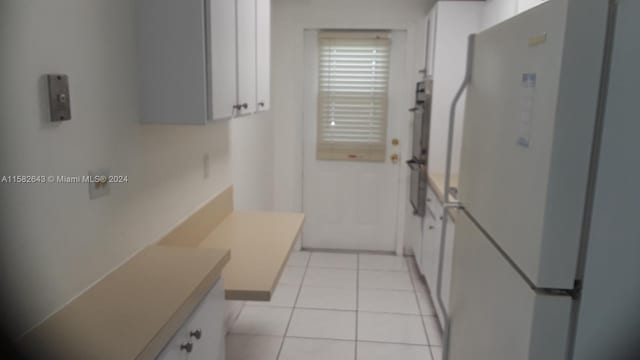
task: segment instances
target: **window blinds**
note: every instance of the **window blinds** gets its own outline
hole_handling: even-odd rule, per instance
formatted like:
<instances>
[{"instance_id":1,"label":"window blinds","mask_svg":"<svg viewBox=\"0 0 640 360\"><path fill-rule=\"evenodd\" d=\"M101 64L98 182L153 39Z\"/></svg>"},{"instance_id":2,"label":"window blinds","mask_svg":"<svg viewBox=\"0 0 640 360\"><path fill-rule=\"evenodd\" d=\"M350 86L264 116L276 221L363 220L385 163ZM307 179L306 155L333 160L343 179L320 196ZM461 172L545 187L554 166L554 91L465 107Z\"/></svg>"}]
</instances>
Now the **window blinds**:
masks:
<instances>
[{"instance_id":1,"label":"window blinds","mask_svg":"<svg viewBox=\"0 0 640 360\"><path fill-rule=\"evenodd\" d=\"M389 34L385 32L346 32L324 31L319 33L319 78L317 158L321 160L340 160L385 161L386 152L387 118L390 43Z\"/></svg>"}]
</instances>

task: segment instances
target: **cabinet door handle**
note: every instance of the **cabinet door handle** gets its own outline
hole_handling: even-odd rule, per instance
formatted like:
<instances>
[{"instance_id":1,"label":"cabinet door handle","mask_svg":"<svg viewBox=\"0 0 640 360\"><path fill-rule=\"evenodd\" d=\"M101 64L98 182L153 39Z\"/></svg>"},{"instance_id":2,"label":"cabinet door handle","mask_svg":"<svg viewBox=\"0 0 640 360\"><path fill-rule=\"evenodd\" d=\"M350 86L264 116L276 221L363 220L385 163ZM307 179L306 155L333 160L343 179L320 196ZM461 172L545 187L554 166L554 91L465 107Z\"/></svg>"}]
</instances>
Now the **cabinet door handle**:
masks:
<instances>
[{"instance_id":1,"label":"cabinet door handle","mask_svg":"<svg viewBox=\"0 0 640 360\"><path fill-rule=\"evenodd\" d=\"M241 110L242 106L238 104L232 106L234 110Z\"/></svg>"},{"instance_id":2,"label":"cabinet door handle","mask_svg":"<svg viewBox=\"0 0 640 360\"><path fill-rule=\"evenodd\" d=\"M193 344L190 342L186 342L188 343L182 344L180 346L180 350L182 351L186 351L187 353L191 353L193 349Z\"/></svg>"},{"instance_id":3,"label":"cabinet door handle","mask_svg":"<svg viewBox=\"0 0 640 360\"><path fill-rule=\"evenodd\" d=\"M244 109L247 109L248 108L248 104L246 103L244 103L240 106Z\"/></svg>"},{"instance_id":4,"label":"cabinet door handle","mask_svg":"<svg viewBox=\"0 0 640 360\"><path fill-rule=\"evenodd\" d=\"M200 339L202 335L202 330L200 329L196 329L198 330L192 331L189 334L189 335L197 340L199 340Z\"/></svg>"},{"instance_id":5,"label":"cabinet door handle","mask_svg":"<svg viewBox=\"0 0 640 360\"><path fill-rule=\"evenodd\" d=\"M427 228L430 230L433 230L434 228L435 227L431 225Z\"/></svg>"},{"instance_id":6,"label":"cabinet door handle","mask_svg":"<svg viewBox=\"0 0 640 360\"><path fill-rule=\"evenodd\" d=\"M265 106L265 102L263 101L262 101L258 103L259 107L264 107Z\"/></svg>"}]
</instances>

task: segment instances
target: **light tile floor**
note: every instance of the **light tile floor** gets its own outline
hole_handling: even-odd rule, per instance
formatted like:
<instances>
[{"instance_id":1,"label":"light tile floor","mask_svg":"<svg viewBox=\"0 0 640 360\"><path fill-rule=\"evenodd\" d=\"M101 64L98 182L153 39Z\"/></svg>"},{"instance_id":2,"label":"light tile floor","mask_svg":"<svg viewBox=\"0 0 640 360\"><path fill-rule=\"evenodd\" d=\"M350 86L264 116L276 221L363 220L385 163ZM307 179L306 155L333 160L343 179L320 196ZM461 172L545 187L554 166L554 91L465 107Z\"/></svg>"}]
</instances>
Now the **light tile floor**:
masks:
<instances>
[{"instance_id":1,"label":"light tile floor","mask_svg":"<svg viewBox=\"0 0 640 360\"><path fill-rule=\"evenodd\" d=\"M251 302L246 305L234 323L227 339L227 360L436 360L440 360L442 340L435 313L425 286L418 276L414 263L407 258L388 255L311 252L301 251L292 254L270 303Z\"/></svg>"}]
</instances>

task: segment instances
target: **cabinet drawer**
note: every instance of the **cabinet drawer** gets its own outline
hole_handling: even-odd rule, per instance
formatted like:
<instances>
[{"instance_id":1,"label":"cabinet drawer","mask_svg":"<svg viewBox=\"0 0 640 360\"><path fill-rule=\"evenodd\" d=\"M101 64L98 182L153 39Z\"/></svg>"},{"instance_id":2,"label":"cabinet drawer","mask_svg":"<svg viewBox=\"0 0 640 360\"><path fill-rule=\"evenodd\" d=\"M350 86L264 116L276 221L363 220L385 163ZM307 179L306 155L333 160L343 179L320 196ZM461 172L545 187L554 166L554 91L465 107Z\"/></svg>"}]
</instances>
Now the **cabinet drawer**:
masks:
<instances>
[{"instance_id":1,"label":"cabinet drawer","mask_svg":"<svg viewBox=\"0 0 640 360\"><path fill-rule=\"evenodd\" d=\"M157 358L159 360L225 360L225 340L224 319L225 311L224 288L222 279L219 279L203 300L196 308Z\"/></svg>"}]
</instances>

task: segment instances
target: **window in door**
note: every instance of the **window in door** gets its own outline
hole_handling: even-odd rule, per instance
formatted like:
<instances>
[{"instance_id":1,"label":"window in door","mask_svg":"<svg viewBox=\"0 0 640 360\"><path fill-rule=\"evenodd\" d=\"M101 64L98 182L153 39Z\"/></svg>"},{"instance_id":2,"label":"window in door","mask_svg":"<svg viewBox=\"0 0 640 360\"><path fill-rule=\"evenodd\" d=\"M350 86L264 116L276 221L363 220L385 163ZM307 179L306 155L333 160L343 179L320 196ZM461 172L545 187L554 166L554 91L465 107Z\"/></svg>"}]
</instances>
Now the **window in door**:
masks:
<instances>
[{"instance_id":1,"label":"window in door","mask_svg":"<svg viewBox=\"0 0 640 360\"><path fill-rule=\"evenodd\" d=\"M384 162L386 153L389 72L390 66L390 37L388 32L372 31L320 31L319 36L319 73L317 151L317 160L340 160Z\"/></svg>"}]
</instances>

